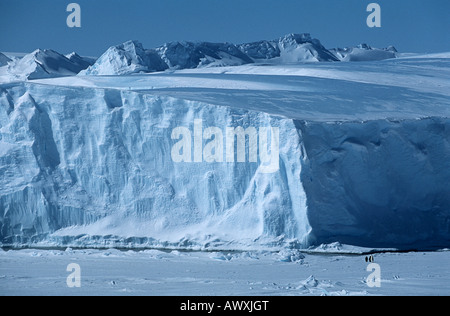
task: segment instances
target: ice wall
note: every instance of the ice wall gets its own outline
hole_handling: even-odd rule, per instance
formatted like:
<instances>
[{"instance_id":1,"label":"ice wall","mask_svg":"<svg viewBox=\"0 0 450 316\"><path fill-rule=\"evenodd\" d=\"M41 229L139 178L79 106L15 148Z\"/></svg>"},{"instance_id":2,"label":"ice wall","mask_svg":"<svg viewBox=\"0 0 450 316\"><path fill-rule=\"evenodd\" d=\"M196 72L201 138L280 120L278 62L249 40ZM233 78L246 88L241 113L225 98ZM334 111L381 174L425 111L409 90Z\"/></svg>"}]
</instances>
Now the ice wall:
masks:
<instances>
[{"instance_id":1,"label":"ice wall","mask_svg":"<svg viewBox=\"0 0 450 316\"><path fill-rule=\"evenodd\" d=\"M27 84L3 90L1 99L1 159L2 165L0 203L1 239L3 243L29 242L43 238L63 240L62 236L77 236L87 234L94 236L140 237L151 238L153 243L186 244L217 244L232 243L232 247L247 246L259 238L272 241L280 238L301 240L307 237L309 226L306 218L305 198L300 180L301 164L301 141L292 120L275 119L266 114L235 109L170 98L117 90L65 88ZM175 141L171 137L173 129L180 126L193 130L194 119L201 119L205 128L277 126L280 130L280 172L268 174L260 172L259 162L185 162L175 163L170 154Z\"/></svg>"},{"instance_id":2,"label":"ice wall","mask_svg":"<svg viewBox=\"0 0 450 316\"><path fill-rule=\"evenodd\" d=\"M260 112L123 90L48 86L29 83L4 86L0 92L0 241L3 245L36 243L55 245L100 246L223 247L231 249L289 246L305 247L326 242L338 241L353 245L373 247L420 248L449 246L450 237L450 120L446 118L430 118L400 121L379 120L363 122L321 122L297 121ZM171 137L173 129L181 126L193 131L195 119L202 119L203 128L250 127L270 126L279 128L279 171L272 173L263 173L259 162L174 162L171 153L175 140Z\"/></svg>"},{"instance_id":3,"label":"ice wall","mask_svg":"<svg viewBox=\"0 0 450 316\"><path fill-rule=\"evenodd\" d=\"M300 122L296 125L301 132L307 156L302 168L302 182L307 196L308 218L312 227L311 241L326 243L338 240L343 243L374 247L392 247L410 249L430 248L448 246L450 242L450 118L431 117L417 120L378 120L363 122L327 123Z\"/></svg>"}]
</instances>

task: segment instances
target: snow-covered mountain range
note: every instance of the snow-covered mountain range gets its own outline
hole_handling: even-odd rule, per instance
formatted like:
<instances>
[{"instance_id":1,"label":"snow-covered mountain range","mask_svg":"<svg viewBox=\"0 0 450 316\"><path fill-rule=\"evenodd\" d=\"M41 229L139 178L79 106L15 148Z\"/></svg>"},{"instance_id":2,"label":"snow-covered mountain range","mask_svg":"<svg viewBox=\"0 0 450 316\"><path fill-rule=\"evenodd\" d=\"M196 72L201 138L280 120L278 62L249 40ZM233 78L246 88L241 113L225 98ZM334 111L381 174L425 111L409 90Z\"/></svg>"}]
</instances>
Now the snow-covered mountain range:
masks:
<instances>
[{"instance_id":1,"label":"snow-covered mountain range","mask_svg":"<svg viewBox=\"0 0 450 316\"><path fill-rule=\"evenodd\" d=\"M354 48L328 50L316 39L312 38L309 33L290 34L275 40L267 41L267 40L237 45L229 43L187 42L175 42L167 43L155 49L144 49L141 43L137 41L129 41L123 44L111 47L99 58L95 64L79 74L82 75L107 75L126 74L144 72L155 72L169 69L173 70L223 66L235 66L254 63L287 64L295 63L316 62L351 61L365 61L395 58L395 49L374 49L366 45L360 45Z\"/></svg>"},{"instance_id":2,"label":"snow-covered mountain range","mask_svg":"<svg viewBox=\"0 0 450 316\"><path fill-rule=\"evenodd\" d=\"M351 48L327 50L318 39L312 38L309 33L302 34L289 34L275 40L266 40L236 45L231 43L187 42L172 42L153 49L147 49L138 41L134 40L110 47L97 59L82 57L75 53L64 56L52 50L37 50L21 58L11 59L4 55L0 55L0 67L7 67L0 72L2 82L14 80L33 79L75 75L122 75L136 73L149 73L163 71L168 69L173 70L213 67L234 66L256 63L283 64L315 62L360 61L382 60L396 57L396 50L392 47L385 49L376 49L364 44Z\"/></svg>"},{"instance_id":3,"label":"snow-covered mountain range","mask_svg":"<svg viewBox=\"0 0 450 316\"><path fill-rule=\"evenodd\" d=\"M290 34L276 40L268 41L261 41L239 45L239 48L254 60L264 62L269 60L273 62L284 63L309 62L322 61L338 61L338 59L328 50L322 45L318 39L313 39L310 34L306 33L301 34Z\"/></svg>"}]
</instances>

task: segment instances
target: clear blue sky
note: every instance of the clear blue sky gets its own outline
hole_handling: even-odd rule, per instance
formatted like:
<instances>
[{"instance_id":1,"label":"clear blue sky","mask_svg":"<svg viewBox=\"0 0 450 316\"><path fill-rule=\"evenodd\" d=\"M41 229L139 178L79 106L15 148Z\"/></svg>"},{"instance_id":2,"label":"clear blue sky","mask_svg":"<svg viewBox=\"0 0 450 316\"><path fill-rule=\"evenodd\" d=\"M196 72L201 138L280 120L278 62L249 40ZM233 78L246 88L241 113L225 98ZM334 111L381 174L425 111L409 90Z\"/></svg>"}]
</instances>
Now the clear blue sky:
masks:
<instances>
[{"instance_id":1,"label":"clear blue sky","mask_svg":"<svg viewBox=\"0 0 450 316\"><path fill-rule=\"evenodd\" d=\"M289 33L310 33L328 48L350 46L365 42L375 47L385 47L392 44L401 52L437 52L450 51L450 0L184 0L0 0L0 51L13 52L29 52L37 48L51 48L62 53L76 51L83 55L99 56L109 47L131 39L138 39L147 48L153 48L166 42L180 40L242 43L264 39L273 39ZM367 28L366 21L368 14L366 7L371 1L381 5L382 28L377 29ZM68 28L66 24L67 13L66 8L70 2L77 2L81 7L81 28Z\"/></svg>"}]
</instances>

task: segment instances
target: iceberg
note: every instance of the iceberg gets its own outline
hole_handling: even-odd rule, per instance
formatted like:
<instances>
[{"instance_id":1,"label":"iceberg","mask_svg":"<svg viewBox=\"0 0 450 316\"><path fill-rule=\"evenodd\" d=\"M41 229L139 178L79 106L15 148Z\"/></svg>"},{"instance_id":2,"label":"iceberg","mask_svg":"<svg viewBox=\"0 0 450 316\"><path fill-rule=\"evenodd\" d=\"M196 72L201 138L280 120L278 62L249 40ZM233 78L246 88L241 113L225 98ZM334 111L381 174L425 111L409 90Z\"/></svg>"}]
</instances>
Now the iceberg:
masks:
<instances>
[{"instance_id":1,"label":"iceberg","mask_svg":"<svg viewBox=\"0 0 450 316\"><path fill-rule=\"evenodd\" d=\"M449 60L445 58L415 56L371 63L327 63L318 68L314 64L268 66L251 64L228 67L203 68L160 73L113 76L71 76L0 84L0 242L3 246L140 247L231 250L302 248L335 243L372 248L425 249L449 247L450 241L450 198L448 182L450 174L450 108L448 86ZM278 131L278 169L266 173L261 159L251 160L250 139L244 141L244 159L226 159L226 150L222 151L223 159L207 160L207 154L219 155L213 145L218 128L249 131L266 128ZM127 49L111 51L112 56L123 56L117 68L135 72L148 66L144 59L149 56L135 41ZM172 133L178 129L192 131L192 154L196 152L204 159L173 160L174 145L181 140ZM203 134L194 135L200 119ZM108 59L104 55L93 67ZM237 137L234 143L236 154L239 141ZM275 143L267 136L266 145ZM131 48L136 54L127 55Z\"/></svg>"}]
</instances>

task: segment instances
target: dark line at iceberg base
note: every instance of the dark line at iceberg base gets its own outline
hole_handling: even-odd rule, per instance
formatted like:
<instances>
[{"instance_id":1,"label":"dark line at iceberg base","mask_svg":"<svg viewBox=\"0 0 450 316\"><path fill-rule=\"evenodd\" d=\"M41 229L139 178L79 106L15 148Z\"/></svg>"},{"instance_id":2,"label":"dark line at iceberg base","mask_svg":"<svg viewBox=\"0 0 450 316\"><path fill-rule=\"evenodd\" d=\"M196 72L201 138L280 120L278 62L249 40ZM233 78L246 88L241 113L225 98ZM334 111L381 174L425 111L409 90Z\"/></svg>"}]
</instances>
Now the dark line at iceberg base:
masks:
<instances>
[{"instance_id":1,"label":"dark line at iceberg base","mask_svg":"<svg viewBox=\"0 0 450 316\"><path fill-rule=\"evenodd\" d=\"M184 252L215 252L217 251L231 253L256 252L279 252L285 249L295 250L300 252L315 255L344 255L355 256L382 253L430 252L437 251L449 251L446 247L427 245L421 248L414 244L409 247L394 248L378 247L360 247L333 242L328 244L323 244L316 246L304 247L297 241L292 240L288 242L283 242L282 239L256 247L247 246L239 247L232 243L218 243L213 245L207 244L202 245L192 241L184 240L177 243L162 242L150 237L130 237L126 238L117 236L93 236L85 235L73 236L49 237L50 234L41 234L32 237L20 236L11 236L4 239L4 243L0 243L0 248L4 251L10 251L27 249L48 250L62 251L73 250L102 250L115 249L121 251L134 251L157 250L167 252L175 251Z\"/></svg>"},{"instance_id":2,"label":"dark line at iceberg base","mask_svg":"<svg viewBox=\"0 0 450 316\"><path fill-rule=\"evenodd\" d=\"M31 249L48 249L63 250L68 248L77 249L105 249L134 250L138 251L152 249L170 251L205 251L203 252L216 251L238 252L247 251L278 251L282 249L304 249L298 241L294 240L286 240L282 237L254 240L254 245L243 244L238 241L234 242L229 242L221 241L216 239L210 242L202 243L184 238L176 242L160 241L151 237L124 237L112 235L91 235L83 234L75 236L55 236L49 233L31 236L17 235L3 238L0 248L6 250Z\"/></svg>"}]
</instances>

